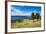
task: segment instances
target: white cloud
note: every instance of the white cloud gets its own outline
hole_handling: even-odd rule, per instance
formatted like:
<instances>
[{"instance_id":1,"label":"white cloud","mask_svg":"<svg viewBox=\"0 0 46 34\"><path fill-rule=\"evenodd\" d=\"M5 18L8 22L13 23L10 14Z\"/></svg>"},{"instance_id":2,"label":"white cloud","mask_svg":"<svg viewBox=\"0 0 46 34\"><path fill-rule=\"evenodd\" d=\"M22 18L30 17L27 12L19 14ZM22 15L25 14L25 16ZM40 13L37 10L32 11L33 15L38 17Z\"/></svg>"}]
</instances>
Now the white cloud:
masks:
<instances>
[{"instance_id":1,"label":"white cloud","mask_svg":"<svg viewBox=\"0 0 46 34\"><path fill-rule=\"evenodd\" d=\"M15 9L13 6L12 9L11 15L13 16L17 15L19 15L23 16L21 15L26 16L24 15L29 16L31 16L32 11L31 13L31 11L27 13L28 12L24 13L25 12L18 9Z\"/></svg>"},{"instance_id":2,"label":"white cloud","mask_svg":"<svg viewBox=\"0 0 46 34\"><path fill-rule=\"evenodd\" d=\"M11 15L15 16L16 15L20 15L24 12L22 11L17 9L13 9L13 12L12 10Z\"/></svg>"},{"instance_id":3,"label":"white cloud","mask_svg":"<svg viewBox=\"0 0 46 34\"><path fill-rule=\"evenodd\" d=\"M27 16L31 16L32 12L28 12L28 13L21 14L24 16L26 15Z\"/></svg>"}]
</instances>

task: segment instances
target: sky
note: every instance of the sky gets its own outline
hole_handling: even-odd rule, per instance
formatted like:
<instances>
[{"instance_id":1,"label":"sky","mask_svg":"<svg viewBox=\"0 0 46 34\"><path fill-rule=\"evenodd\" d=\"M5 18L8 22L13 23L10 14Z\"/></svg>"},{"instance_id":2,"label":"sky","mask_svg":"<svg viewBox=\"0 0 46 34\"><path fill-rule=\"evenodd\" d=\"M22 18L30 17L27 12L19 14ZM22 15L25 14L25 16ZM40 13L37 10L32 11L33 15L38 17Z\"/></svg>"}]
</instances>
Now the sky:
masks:
<instances>
[{"instance_id":1,"label":"sky","mask_svg":"<svg viewBox=\"0 0 46 34\"><path fill-rule=\"evenodd\" d=\"M29 16L33 13L31 12L38 13L40 14L41 10L41 7L39 6L27 6L15 5L11 5L11 16L17 16L15 15L25 16Z\"/></svg>"}]
</instances>

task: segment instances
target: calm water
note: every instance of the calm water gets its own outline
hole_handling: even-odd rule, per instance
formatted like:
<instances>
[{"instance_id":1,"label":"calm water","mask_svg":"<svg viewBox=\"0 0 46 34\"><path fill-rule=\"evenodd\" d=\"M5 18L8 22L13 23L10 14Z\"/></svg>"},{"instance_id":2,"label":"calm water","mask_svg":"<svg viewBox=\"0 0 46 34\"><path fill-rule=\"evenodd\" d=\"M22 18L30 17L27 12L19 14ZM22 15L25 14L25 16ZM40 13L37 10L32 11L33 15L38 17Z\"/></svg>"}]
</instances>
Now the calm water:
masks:
<instances>
[{"instance_id":1,"label":"calm water","mask_svg":"<svg viewBox=\"0 0 46 34\"><path fill-rule=\"evenodd\" d=\"M11 20L18 20L27 19L31 19L31 16L11 16Z\"/></svg>"}]
</instances>

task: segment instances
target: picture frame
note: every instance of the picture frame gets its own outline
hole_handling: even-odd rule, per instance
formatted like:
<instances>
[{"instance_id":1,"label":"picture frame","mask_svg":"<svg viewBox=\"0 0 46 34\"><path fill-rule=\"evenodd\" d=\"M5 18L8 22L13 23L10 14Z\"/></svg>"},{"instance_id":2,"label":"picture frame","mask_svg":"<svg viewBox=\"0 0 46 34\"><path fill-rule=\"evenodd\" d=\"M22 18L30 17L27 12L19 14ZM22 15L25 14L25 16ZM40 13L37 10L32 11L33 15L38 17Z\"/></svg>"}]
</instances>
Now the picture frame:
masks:
<instances>
[{"instance_id":1,"label":"picture frame","mask_svg":"<svg viewBox=\"0 0 46 34\"><path fill-rule=\"evenodd\" d=\"M13 33L19 33L32 32L38 32L45 31L45 3L39 2L33 2L21 1L5 1L5 33L10 33L8 32ZM42 24L41 22L42 25L41 26L43 27L39 28L34 29L36 28L28 28L28 27L24 29L23 27L22 29L20 28L13 29L15 28L12 29L11 27L8 27L12 25L10 25L11 23L10 24L11 20L10 22L11 16L10 18L11 14L10 11L12 10L9 10L9 9L11 5L16 5L27 6L41 6L41 10L42 14L41 12L42 18L41 16L42 21L41 19ZM8 29L11 28L10 30ZM30 4L31 4L32 5L30 5Z\"/></svg>"}]
</instances>

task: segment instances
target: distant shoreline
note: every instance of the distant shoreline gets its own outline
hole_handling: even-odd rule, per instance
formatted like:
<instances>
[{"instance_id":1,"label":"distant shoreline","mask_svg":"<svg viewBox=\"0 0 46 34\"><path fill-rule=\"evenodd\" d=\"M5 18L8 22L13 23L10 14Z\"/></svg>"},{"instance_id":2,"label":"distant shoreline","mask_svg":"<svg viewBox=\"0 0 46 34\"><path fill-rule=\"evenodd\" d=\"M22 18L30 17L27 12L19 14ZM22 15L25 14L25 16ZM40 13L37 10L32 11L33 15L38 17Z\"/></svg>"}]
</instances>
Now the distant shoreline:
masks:
<instances>
[{"instance_id":1,"label":"distant shoreline","mask_svg":"<svg viewBox=\"0 0 46 34\"><path fill-rule=\"evenodd\" d=\"M19 20L28 19L32 19L31 16L11 16L11 20Z\"/></svg>"}]
</instances>

